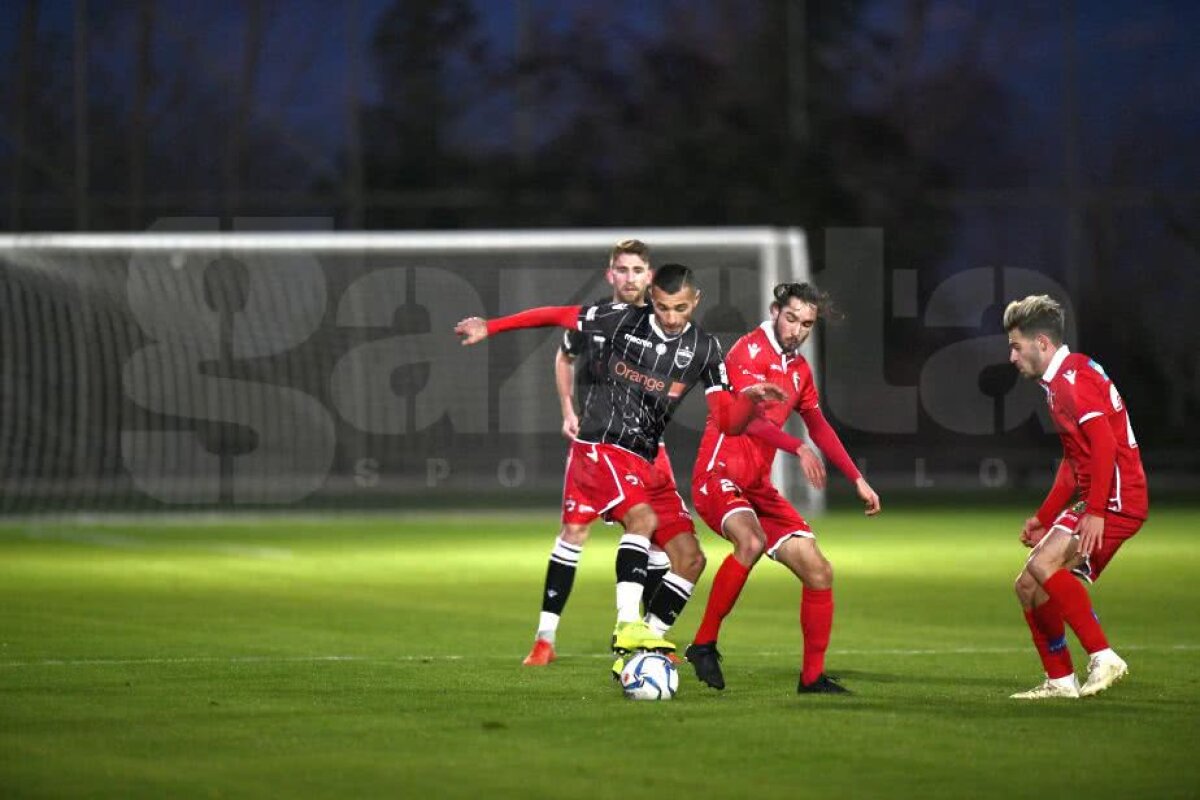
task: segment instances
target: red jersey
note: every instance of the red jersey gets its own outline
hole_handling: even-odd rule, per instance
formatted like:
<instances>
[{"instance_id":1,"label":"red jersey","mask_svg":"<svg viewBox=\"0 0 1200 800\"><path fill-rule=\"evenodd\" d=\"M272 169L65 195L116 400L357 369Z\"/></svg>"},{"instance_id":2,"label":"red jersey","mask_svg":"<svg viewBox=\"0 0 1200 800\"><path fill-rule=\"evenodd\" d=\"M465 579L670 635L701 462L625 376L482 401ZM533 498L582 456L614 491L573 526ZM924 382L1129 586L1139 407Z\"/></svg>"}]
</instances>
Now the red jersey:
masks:
<instances>
[{"instance_id":1,"label":"red jersey","mask_svg":"<svg viewBox=\"0 0 1200 800\"><path fill-rule=\"evenodd\" d=\"M730 350L725 359L729 383L736 393L755 383L770 382L782 389L787 395L787 401L765 401L758 405L757 415L781 427L793 410L798 413L818 409L819 400L811 369L802 355L787 356L777 342L771 321L766 321L758 328L740 338ZM697 467L704 467L705 472L712 471L719 459L727 469L743 486L753 485L759 478L768 480L776 451L775 446L748 435L728 436L721 433L711 417L707 421L696 462Z\"/></svg>"},{"instance_id":2,"label":"red jersey","mask_svg":"<svg viewBox=\"0 0 1200 800\"><path fill-rule=\"evenodd\" d=\"M1111 483L1106 511L1145 520L1148 513L1148 491L1138 445L1125 407L1116 387L1099 364L1085 355L1072 352L1063 344L1055 354L1040 381L1046 392L1049 409L1063 445L1064 457L1074 475L1077 497L1086 498L1096 476L1090 474L1091 447L1081 427L1090 420L1101 417L1107 419L1117 444L1112 477L1103 478Z\"/></svg>"}]
</instances>

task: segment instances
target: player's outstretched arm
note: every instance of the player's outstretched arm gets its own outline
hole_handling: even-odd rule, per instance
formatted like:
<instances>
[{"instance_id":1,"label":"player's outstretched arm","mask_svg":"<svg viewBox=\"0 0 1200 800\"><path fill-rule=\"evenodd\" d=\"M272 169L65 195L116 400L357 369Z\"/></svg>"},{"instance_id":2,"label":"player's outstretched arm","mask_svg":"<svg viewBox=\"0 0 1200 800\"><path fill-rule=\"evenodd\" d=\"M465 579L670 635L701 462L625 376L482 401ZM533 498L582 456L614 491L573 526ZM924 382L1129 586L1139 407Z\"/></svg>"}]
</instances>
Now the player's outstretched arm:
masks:
<instances>
[{"instance_id":1,"label":"player's outstretched arm","mask_svg":"<svg viewBox=\"0 0 1200 800\"><path fill-rule=\"evenodd\" d=\"M483 318L477 317L469 317L458 322L454 329L455 334L462 338L461 344L465 346L472 345L484 340L488 336L487 323Z\"/></svg>"},{"instance_id":2,"label":"player's outstretched arm","mask_svg":"<svg viewBox=\"0 0 1200 800\"><path fill-rule=\"evenodd\" d=\"M530 309L511 315L488 320L477 317L470 317L459 322L455 327L454 332L463 338L463 345L474 344L490 336L510 330L527 328L556 326L571 329L576 328L581 306L563 306L559 307L542 307Z\"/></svg>"}]
</instances>

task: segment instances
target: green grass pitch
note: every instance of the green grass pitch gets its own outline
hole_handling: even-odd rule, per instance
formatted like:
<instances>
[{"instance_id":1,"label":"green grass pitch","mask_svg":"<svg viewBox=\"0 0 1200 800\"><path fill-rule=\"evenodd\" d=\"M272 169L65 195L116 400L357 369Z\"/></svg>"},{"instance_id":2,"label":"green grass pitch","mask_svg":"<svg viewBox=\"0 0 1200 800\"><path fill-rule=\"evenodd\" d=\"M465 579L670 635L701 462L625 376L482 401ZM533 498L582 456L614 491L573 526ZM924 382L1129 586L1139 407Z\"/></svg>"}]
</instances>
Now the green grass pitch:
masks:
<instances>
[{"instance_id":1,"label":"green grass pitch","mask_svg":"<svg viewBox=\"0 0 1200 800\"><path fill-rule=\"evenodd\" d=\"M7 797L669 797L1159 798L1200 796L1200 537L1200 511L1162 510L1120 555L1093 594L1113 643L1130 661L1131 676L1098 698L1025 705L1006 697L1039 682L1040 669L1010 587L1025 553L1015 539L1025 507L957 512L888 509L877 520L837 511L816 521L822 546L835 565L837 612L828 668L856 693L851 697L797 696L799 584L774 563L761 562L721 637L729 688L721 694L702 687L685 664L678 698L668 703L626 702L607 676L606 646L612 623L614 529L595 526L559 637L560 661L543 670L519 665L533 637L545 560L558 524L553 514L503 514L8 521L0 524L0 795ZM698 622L712 574L729 547L705 530L709 569L676 633L682 647Z\"/></svg>"}]
</instances>

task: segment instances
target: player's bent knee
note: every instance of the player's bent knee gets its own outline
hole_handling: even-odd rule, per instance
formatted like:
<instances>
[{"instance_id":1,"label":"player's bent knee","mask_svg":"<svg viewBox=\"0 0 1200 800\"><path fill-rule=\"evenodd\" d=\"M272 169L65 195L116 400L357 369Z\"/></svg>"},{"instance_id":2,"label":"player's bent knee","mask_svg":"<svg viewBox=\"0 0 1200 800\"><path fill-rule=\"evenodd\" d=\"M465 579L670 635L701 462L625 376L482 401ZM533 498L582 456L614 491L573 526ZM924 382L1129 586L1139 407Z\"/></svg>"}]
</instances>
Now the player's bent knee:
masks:
<instances>
[{"instance_id":1,"label":"player's bent knee","mask_svg":"<svg viewBox=\"0 0 1200 800\"><path fill-rule=\"evenodd\" d=\"M630 510L621 522L627 532L641 534L649 538L658 526L657 514L647 506L643 508Z\"/></svg>"},{"instance_id":2,"label":"player's bent knee","mask_svg":"<svg viewBox=\"0 0 1200 800\"><path fill-rule=\"evenodd\" d=\"M588 525L565 524L560 532L560 538L565 542L577 546L582 546L588 541L590 529Z\"/></svg>"},{"instance_id":3,"label":"player's bent knee","mask_svg":"<svg viewBox=\"0 0 1200 800\"><path fill-rule=\"evenodd\" d=\"M672 571L689 581L694 583L702 574L706 566L707 560L702 550L698 547L690 549L679 558L672 558Z\"/></svg>"},{"instance_id":4,"label":"player's bent knee","mask_svg":"<svg viewBox=\"0 0 1200 800\"><path fill-rule=\"evenodd\" d=\"M745 564L753 564L762 556L765 550L765 540L759 537L752 536L737 541L735 545L734 554L736 559Z\"/></svg>"},{"instance_id":5,"label":"player's bent knee","mask_svg":"<svg viewBox=\"0 0 1200 800\"><path fill-rule=\"evenodd\" d=\"M833 578L833 566L828 560L822 559L817 563L810 566L806 571L805 585L812 589L822 590L832 588Z\"/></svg>"},{"instance_id":6,"label":"player's bent knee","mask_svg":"<svg viewBox=\"0 0 1200 800\"><path fill-rule=\"evenodd\" d=\"M1024 574L1029 575L1035 585L1043 583L1062 566L1061 560L1056 553L1034 551L1026 562L1026 568Z\"/></svg>"},{"instance_id":7,"label":"player's bent knee","mask_svg":"<svg viewBox=\"0 0 1200 800\"><path fill-rule=\"evenodd\" d=\"M1014 584L1014 590L1016 595L1022 604L1030 607L1038 591L1039 584L1036 578L1027 570L1023 570L1018 576Z\"/></svg>"}]
</instances>

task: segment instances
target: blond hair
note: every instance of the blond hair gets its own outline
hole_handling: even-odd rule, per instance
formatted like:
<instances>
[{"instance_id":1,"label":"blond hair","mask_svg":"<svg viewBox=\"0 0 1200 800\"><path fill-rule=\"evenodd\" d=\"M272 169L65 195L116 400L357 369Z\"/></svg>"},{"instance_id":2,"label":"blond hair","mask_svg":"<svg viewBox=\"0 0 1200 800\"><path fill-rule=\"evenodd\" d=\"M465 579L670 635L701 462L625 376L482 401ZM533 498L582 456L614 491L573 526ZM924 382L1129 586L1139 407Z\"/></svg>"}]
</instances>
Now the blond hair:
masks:
<instances>
[{"instance_id":1,"label":"blond hair","mask_svg":"<svg viewBox=\"0 0 1200 800\"><path fill-rule=\"evenodd\" d=\"M1064 312L1061 304L1048 295L1030 295L1020 300L1014 300L1007 305L1003 317L1003 327L1007 333L1015 329L1025 336L1035 336L1040 333L1046 334L1054 344L1062 344L1064 332Z\"/></svg>"},{"instance_id":2,"label":"blond hair","mask_svg":"<svg viewBox=\"0 0 1200 800\"><path fill-rule=\"evenodd\" d=\"M649 251L648 245L641 241L636 239L626 239L616 243L610 254L609 265L612 266L620 255L627 254L638 256L648 264L650 264Z\"/></svg>"}]
</instances>

